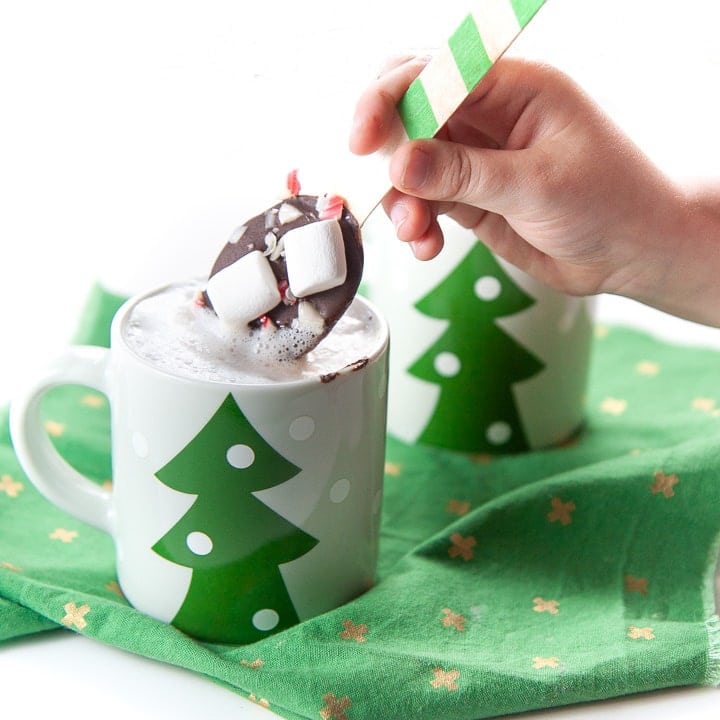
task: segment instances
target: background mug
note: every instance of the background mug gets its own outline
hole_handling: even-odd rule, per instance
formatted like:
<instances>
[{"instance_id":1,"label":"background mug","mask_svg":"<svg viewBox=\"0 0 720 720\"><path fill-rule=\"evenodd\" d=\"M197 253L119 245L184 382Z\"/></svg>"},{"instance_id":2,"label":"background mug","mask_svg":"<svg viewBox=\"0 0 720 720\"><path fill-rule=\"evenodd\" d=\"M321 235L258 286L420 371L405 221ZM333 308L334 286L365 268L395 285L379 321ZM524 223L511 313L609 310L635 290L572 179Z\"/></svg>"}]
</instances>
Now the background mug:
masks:
<instances>
[{"instance_id":1,"label":"background mug","mask_svg":"<svg viewBox=\"0 0 720 720\"><path fill-rule=\"evenodd\" d=\"M366 300L357 297L353 306L372 327L358 360L329 377L314 376L276 382L230 382L171 373L135 353L128 344L125 331L134 307L153 292L127 301L113 319L110 349L88 346L69 347L11 406L11 434L18 457L28 477L51 502L78 518L109 533L115 539L118 580L127 600L136 608L199 639L216 642L248 643L338 606L367 589L373 583L376 564L385 444L388 333L385 321ZM53 387L70 384L89 386L108 395L111 416L112 490L104 489L75 470L56 451L43 427L40 410L42 396Z\"/></svg>"},{"instance_id":2,"label":"background mug","mask_svg":"<svg viewBox=\"0 0 720 720\"><path fill-rule=\"evenodd\" d=\"M472 233L444 216L440 220L446 239L442 252L432 261L417 261L405 244L396 240L392 227L383 212L373 213L363 229L367 248L364 291L378 306L388 321L393 339L387 431L401 440L472 453L508 453L540 448L565 440L581 426L592 338L592 300L569 296L545 286L491 253Z\"/></svg>"}]
</instances>

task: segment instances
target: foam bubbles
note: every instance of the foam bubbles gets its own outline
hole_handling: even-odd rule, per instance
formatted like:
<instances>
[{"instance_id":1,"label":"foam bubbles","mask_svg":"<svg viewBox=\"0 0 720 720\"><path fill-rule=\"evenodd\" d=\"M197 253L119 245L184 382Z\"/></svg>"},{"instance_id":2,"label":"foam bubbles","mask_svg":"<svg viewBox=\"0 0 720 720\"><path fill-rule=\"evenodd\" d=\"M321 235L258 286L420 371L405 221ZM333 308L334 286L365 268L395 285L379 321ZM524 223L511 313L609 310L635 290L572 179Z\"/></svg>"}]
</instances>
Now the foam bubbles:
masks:
<instances>
[{"instance_id":1,"label":"foam bubbles","mask_svg":"<svg viewBox=\"0 0 720 720\"><path fill-rule=\"evenodd\" d=\"M133 351L162 370L180 376L223 382L258 383L287 381L330 374L366 356L377 348L381 337L380 322L360 304L352 305L329 335L310 352L296 359L287 358L302 352L314 337L312 331L304 332L301 328L285 329L281 331L262 330L239 332L224 325L211 310L197 305L194 301L199 285L188 283L173 286L147 297L133 307L124 324L124 336Z\"/></svg>"}]
</instances>

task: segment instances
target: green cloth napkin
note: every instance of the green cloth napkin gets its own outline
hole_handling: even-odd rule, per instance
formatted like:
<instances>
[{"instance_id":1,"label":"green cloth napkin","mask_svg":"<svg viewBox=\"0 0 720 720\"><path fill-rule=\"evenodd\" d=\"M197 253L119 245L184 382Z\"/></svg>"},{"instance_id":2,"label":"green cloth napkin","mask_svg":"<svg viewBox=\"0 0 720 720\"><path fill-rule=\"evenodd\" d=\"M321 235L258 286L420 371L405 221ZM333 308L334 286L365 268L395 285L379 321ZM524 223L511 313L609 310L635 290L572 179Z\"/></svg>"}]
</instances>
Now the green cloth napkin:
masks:
<instances>
[{"instance_id":1,"label":"green cloth napkin","mask_svg":"<svg viewBox=\"0 0 720 720\"><path fill-rule=\"evenodd\" d=\"M388 441L379 579L374 588L348 605L245 647L202 644L128 607L116 583L112 539L54 508L35 491L19 468L9 440L6 411L0 421L0 640L63 627L134 652L199 672L286 717L340 720L411 718L475 719L673 686L720 682L720 624L714 610L713 582L720 541L720 353L669 345L633 330L597 329L584 430L562 448L507 457L473 457ZM105 398L81 387L54 389L43 406L50 436L70 462L99 482L110 482L109 413ZM76 341L107 344L109 319L122 299L95 288Z\"/></svg>"}]
</instances>

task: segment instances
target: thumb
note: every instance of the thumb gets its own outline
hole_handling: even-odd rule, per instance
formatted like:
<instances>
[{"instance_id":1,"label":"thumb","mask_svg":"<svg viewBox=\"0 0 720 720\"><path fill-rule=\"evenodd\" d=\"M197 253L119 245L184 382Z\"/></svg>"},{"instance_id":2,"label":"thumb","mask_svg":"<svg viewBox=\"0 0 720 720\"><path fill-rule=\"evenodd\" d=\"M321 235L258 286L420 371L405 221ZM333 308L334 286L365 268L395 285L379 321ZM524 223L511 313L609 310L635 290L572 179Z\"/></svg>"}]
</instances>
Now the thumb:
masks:
<instances>
[{"instance_id":1,"label":"thumb","mask_svg":"<svg viewBox=\"0 0 720 720\"><path fill-rule=\"evenodd\" d=\"M499 214L510 214L519 211L523 198L527 198L527 187L531 169L527 166L534 159L530 150L501 150L473 147L449 141L433 139L413 141L403 144L392 156L390 166L390 176L394 186L402 192L428 200L457 202L477 207Z\"/></svg>"}]
</instances>

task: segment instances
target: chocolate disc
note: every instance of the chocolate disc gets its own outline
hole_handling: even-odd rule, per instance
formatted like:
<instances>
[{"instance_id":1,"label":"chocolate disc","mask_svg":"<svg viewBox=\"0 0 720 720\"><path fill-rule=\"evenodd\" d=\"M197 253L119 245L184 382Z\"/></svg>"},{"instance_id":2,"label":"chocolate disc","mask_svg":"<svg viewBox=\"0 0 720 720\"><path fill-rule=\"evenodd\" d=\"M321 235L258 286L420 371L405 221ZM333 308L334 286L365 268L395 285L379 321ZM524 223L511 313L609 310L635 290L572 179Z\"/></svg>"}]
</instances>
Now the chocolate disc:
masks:
<instances>
[{"instance_id":1,"label":"chocolate disc","mask_svg":"<svg viewBox=\"0 0 720 720\"><path fill-rule=\"evenodd\" d=\"M269 329L276 332L297 334L299 329L303 339L288 344L287 355L298 356L310 350L328 333L350 305L360 284L363 267L363 251L359 224L337 196L294 195L274 205L248 221L235 231L216 259L209 276L209 280L250 253L258 251L266 258L274 276L280 299L278 303L247 322L253 330ZM283 238L287 233L310 224L328 220L336 220L341 232L342 242L338 242L344 252L344 277L335 278L335 286L298 297L293 296L293 277L289 277ZM212 293L204 292L204 302L213 310ZM234 287L233 292L242 294L244 287ZM314 258L307 263L303 260L303 266L313 267ZM314 321L307 325L307 318Z\"/></svg>"}]
</instances>

